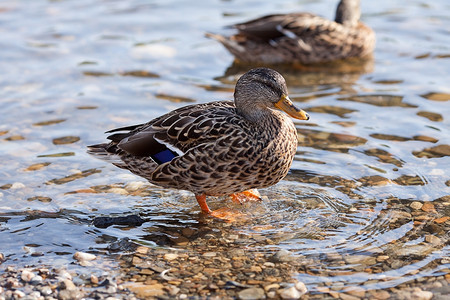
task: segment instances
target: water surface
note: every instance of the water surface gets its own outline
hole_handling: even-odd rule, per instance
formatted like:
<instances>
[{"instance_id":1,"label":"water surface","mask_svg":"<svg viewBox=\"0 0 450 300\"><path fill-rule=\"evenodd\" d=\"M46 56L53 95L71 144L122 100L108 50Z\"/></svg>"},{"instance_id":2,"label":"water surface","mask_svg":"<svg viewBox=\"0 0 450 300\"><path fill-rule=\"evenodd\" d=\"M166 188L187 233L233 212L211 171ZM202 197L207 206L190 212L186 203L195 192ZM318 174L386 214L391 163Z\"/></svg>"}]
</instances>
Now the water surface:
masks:
<instances>
[{"instance_id":1,"label":"water surface","mask_svg":"<svg viewBox=\"0 0 450 300\"><path fill-rule=\"evenodd\" d=\"M224 26L273 12L310 11L332 18L336 1L241 1L43 1L5 1L0 4L0 69L0 97L2 112L0 119L0 251L7 259L4 265L46 264L61 265L71 262L73 253L79 251L103 253L113 266L116 260L108 255L111 244L125 238L150 247L182 247L172 237L186 228L215 233L220 232L239 237L237 247L263 252L284 249L301 256L306 263L296 276L315 293L326 293L325 284L337 283L339 287L360 286L367 290L386 289L406 283L424 282L450 274L450 175L449 99L448 71L450 66L449 4L445 1L422 2L362 1L363 19L377 33L377 46L373 59L362 62L352 61L327 68L297 69L279 68L287 80L291 98L312 117L309 122L296 122L299 136L299 148L290 174L278 185L260 191L265 197L263 202L233 208L249 214L246 220L230 224L202 219L193 194L163 189L86 154L86 146L105 140L104 130L144 122L170 110L184 105L231 98L235 81L249 67L233 65L233 58L217 42L204 38L204 32L232 33ZM148 221L140 226L97 228L90 223L97 216L122 216L137 213ZM226 198L211 200L211 207L233 206Z\"/></svg>"}]
</instances>

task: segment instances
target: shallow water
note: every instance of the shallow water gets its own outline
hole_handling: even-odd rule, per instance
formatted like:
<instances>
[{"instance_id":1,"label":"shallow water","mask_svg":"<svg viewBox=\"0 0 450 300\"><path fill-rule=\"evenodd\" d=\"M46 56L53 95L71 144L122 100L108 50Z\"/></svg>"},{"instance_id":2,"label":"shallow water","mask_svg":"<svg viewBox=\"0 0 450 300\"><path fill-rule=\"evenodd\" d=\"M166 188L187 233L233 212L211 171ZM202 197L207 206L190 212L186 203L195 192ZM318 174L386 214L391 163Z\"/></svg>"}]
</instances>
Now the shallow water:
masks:
<instances>
[{"instance_id":1,"label":"shallow water","mask_svg":"<svg viewBox=\"0 0 450 300\"><path fill-rule=\"evenodd\" d=\"M235 80L249 68L233 65L233 58L217 43L204 37L204 32L230 33L224 26L272 12L311 11L332 18L336 1L279 1L275 4L255 1L105 1L40 1L5 1L0 4L0 69L0 102L3 110L0 119L0 251L7 259L4 265L47 264L57 266L71 262L73 253L80 250L101 253L114 265L114 258L108 256L111 245L125 238L148 246L179 247L173 237L185 227L197 231L202 228L239 236L238 244L252 251L289 250L310 262L297 276L310 290L320 293L322 283L340 282L342 287L360 285L367 289L385 289L423 278L438 277L450 273L450 181L449 90L448 79L450 64L449 4L443 0L431 2L409 1L407 5L390 1L363 1L363 20L377 33L377 47L373 59L334 65L330 68L300 69L279 68L288 83L291 98L312 117L309 122L296 122L300 143L291 173L277 185L261 191L265 201L237 207L224 198L211 200L213 209L228 205L248 215L247 219L231 224L202 219L194 197L190 193L163 189L86 154L86 146L105 140L104 130L144 122L170 110L184 105L231 98ZM90 223L97 216L121 216L138 213L148 221L140 226L97 228Z\"/></svg>"}]
</instances>

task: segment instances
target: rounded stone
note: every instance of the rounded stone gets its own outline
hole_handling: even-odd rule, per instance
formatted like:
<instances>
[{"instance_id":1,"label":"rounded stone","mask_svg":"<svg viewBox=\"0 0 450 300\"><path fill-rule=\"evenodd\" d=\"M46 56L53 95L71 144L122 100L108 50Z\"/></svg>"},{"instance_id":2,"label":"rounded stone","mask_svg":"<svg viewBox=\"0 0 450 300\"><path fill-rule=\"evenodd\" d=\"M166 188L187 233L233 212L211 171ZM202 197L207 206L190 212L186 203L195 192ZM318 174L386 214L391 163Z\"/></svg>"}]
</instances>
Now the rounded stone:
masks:
<instances>
[{"instance_id":1,"label":"rounded stone","mask_svg":"<svg viewBox=\"0 0 450 300\"><path fill-rule=\"evenodd\" d=\"M239 299L244 300L250 300L265 299L265 293L263 289L261 288L248 288L239 292L238 295Z\"/></svg>"},{"instance_id":2,"label":"rounded stone","mask_svg":"<svg viewBox=\"0 0 450 300\"><path fill-rule=\"evenodd\" d=\"M96 256L92 254L88 253L80 252L76 252L72 257L78 261L90 261L96 259Z\"/></svg>"},{"instance_id":3,"label":"rounded stone","mask_svg":"<svg viewBox=\"0 0 450 300\"><path fill-rule=\"evenodd\" d=\"M279 291L279 294L282 299L301 299L299 298L303 295L302 294L299 290L294 287L289 287L291 288L286 288Z\"/></svg>"},{"instance_id":4,"label":"rounded stone","mask_svg":"<svg viewBox=\"0 0 450 300\"><path fill-rule=\"evenodd\" d=\"M21 274L21 279L26 282L31 282L36 275L32 272L28 270L23 270Z\"/></svg>"}]
</instances>

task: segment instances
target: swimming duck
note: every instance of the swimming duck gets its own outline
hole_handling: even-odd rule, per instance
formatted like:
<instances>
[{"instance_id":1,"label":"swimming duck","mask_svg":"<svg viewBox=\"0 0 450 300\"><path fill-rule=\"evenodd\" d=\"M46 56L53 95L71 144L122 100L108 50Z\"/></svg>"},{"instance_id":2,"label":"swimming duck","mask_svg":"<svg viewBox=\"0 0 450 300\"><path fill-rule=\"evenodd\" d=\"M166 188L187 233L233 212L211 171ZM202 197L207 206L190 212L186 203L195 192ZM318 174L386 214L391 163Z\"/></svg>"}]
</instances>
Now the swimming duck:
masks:
<instances>
[{"instance_id":1,"label":"swimming duck","mask_svg":"<svg viewBox=\"0 0 450 300\"><path fill-rule=\"evenodd\" d=\"M256 63L279 64L295 63L306 64L325 62L353 57L366 57L373 52L375 44L375 32L360 21L360 0L341 0L337 7L335 20L332 21L310 13L273 14L232 26L237 29L238 33L230 37L221 36L217 34L207 33L206 36L213 38L221 43L235 56L238 61L245 63Z\"/></svg>"},{"instance_id":2,"label":"swimming duck","mask_svg":"<svg viewBox=\"0 0 450 300\"><path fill-rule=\"evenodd\" d=\"M266 68L257 68L249 71L239 78L236 84L233 101L221 101L190 105L176 109L147 123L110 130L108 138L111 142L89 146L88 152L100 158L111 161L117 166L140 176L152 183L163 187L186 190L193 192L203 213L215 215L206 204L206 196L233 195L238 201L259 197L258 192L251 189L268 187L278 182L285 177L292 163L297 147L297 132L293 122L283 111L293 118L307 121L309 117L303 110L296 108L288 96L288 91L284 78L276 71Z\"/></svg>"}]
</instances>

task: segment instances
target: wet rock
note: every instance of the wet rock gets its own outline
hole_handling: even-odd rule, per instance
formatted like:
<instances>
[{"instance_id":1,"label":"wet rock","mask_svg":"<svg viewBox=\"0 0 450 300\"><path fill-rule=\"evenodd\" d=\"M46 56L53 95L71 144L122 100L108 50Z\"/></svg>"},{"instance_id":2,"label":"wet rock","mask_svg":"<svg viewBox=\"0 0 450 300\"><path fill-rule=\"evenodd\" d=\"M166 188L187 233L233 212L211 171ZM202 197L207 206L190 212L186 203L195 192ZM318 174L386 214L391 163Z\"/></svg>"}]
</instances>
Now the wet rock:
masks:
<instances>
[{"instance_id":1,"label":"wet rock","mask_svg":"<svg viewBox=\"0 0 450 300\"><path fill-rule=\"evenodd\" d=\"M17 298L21 299L19 298L24 298L26 294L23 292L19 290L15 290L13 293L13 294L16 300Z\"/></svg>"},{"instance_id":2,"label":"wet rock","mask_svg":"<svg viewBox=\"0 0 450 300\"><path fill-rule=\"evenodd\" d=\"M96 259L96 256L92 254L88 253L80 252L76 252L73 256L73 258L80 262L83 261L91 261Z\"/></svg>"},{"instance_id":3,"label":"wet rock","mask_svg":"<svg viewBox=\"0 0 450 300\"><path fill-rule=\"evenodd\" d=\"M389 256L385 255L379 255L381 256L377 256L376 261L378 262L382 262L387 260L388 258L389 260Z\"/></svg>"},{"instance_id":4,"label":"wet rock","mask_svg":"<svg viewBox=\"0 0 450 300\"><path fill-rule=\"evenodd\" d=\"M44 203L48 203L52 201L53 200L49 197L41 196L35 196L28 198L27 201L39 201Z\"/></svg>"},{"instance_id":5,"label":"wet rock","mask_svg":"<svg viewBox=\"0 0 450 300\"><path fill-rule=\"evenodd\" d=\"M429 291L425 291L420 289L421 288L415 288L412 294L412 298L418 300L428 300L432 299L433 295L433 293Z\"/></svg>"},{"instance_id":6,"label":"wet rock","mask_svg":"<svg viewBox=\"0 0 450 300\"><path fill-rule=\"evenodd\" d=\"M129 192L134 192L142 188L146 185L146 183L142 181L134 181L129 183L125 186L125 190L127 190Z\"/></svg>"},{"instance_id":7,"label":"wet rock","mask_svg":"<svg viewBox=\"0 0 450 300\"><path fill-rule=\"evenodd\" d=\"M286 288L279 291L279 294L282 299L300 299L300 298L302 295L302 293L294 287L288 287L290 288Z\"/></svg>"},{"instance_id":8,"label":"wet rock","mask_svg":"<svg viewBox=\"0 0 450 300\"><path fill-rule=\"evenodd\" d=\"M416 210L420 210L422 208L423 204L423 203L416 201L415 201L411 203L410 206L412 209Z\"/></svg>"},{"instance_id":9,"label":"wet rock","mask_svg":"<svg viewBox=\"0 0 450 300\"><path fill-rule=\"evenodd\" d=\"M50 296L53 292L50 286L44 286L40 288L40 293L44 296Z\"/></svg>"},{"instance_id":10,"label":"wet rock","mask_svg":"<svg viewBox=\"0 0 450 300\"><path fill-rule=\"evenodd\" d=\"M270 284L264 287L264 289L266 292L272 289L275 289L276 290L280 288L280 285L276 283L272 283L274 284Z\"/></svg>"},{"instance_id":11,"label":"wet rock","mask_svg":"<svg viewBox=\"0 0 450 300\"><path fill-rule=\"evenodd\" d=\"M307 288L305 284L303 282L299 281L297 282L296 282L294 286L301 294L302 295L306 293L307 292Z\"/></svg>"},{"instance_id":12,"label":"wet rock","mask_svg":"<svg viewBox=\"0 0 450 300\"><path fill-rule=\"evenodd\" d=\"M94 218L93 223L94 226L100 228L106 228L113 225L122 225L135 226L139 226L146 222L141 217L137 215L128 215L130 216L112 217L98 217Z\"/></svg>"},{"instance_id":13,"label":"wet rock","mask_svg":"<svg viewBox=\"0 0 450 300\"><path fill-rule=\"evenodd\" d=\"M422 207L421 209L426 212L434 212L436 211L433 203L431 202L425 202Z\"/></svg>"},{"instance_id":14,"label":"wet rock","mask_svg":"<svg viewBox=\"0 0 450 300\"><path fill-rule=\"evenodd\" d=\"M283 249L281 250L280 250L272 256L271 260L276 263L279 262L290 262L295 260L295 256L289 251Z\"/></svg>"},{"instance_id":15,"label":"wet rock","mask_svg":"<svg viewBox=\"0 0 450 300\"><path fill-rule=\"evenodd\" d=\"M111 189L107 190L108 193L112 193L122 195L128 195L129 193L126 189L122 188L119 188L115 187L113 188L109 188Z\"/></svg>"},{"instance_id":16,"label":"wet rock","mask_svg":"<svg viewBox=\"0 0 450 300\"><path fill-rule=\"evenodd\" d=\"M25 185L24 184L19 182L16 182L12 184L10 188L11 189L20 189L25 188Z\"/></svg>"},{"instance_id":17,"label":"wet rock","mask_svg":"<svg viewBox=\"0 0 450 300\"><path fill-rule=\"evenodd\" d=\"M172 285L170 285L167 287L166 288L170 296L175 296L180 292L180 288L177 287Z\"/></svg>"},{"instance_id":18,"label":"wet rock","mask_svg":"<svg viewBox=\"0 0 450 300\"><path fill-rule=\"evenodd\" d=\"M265 293L263 289L261 288L248 288L243 290L238 293L238 298L242 300L248 300L265 299Z\"/></svg>"},{"instance_id":19,"label":"wet rock","mask_svg":"<svg viewBox=\"0 0 450 300\"><path fill-rule=\"evenodd\" d=\"M442 242L440 238L436 236L432 235L426 235L425 237L425 241L433 245L434 246L440 245Z\"/></svg>"},{"instance_id":20,"label":"wet rock","mask_svg":"<svg viewBox=\"0 0 450 300\"><path fill-rule=\"evenodd\" d=\"M130 290L134 293L135 293L138 298L155 297L162 296L165 294L163 285L158 283L154 284L149 284L149 285L137 283L131 283L129 284L124 284L124 287L129 289Z\"/></svg>"},{"instance_id":21,"label":"wet rock","mask_svg":"<svg viewBox=\"0 0 450 300\"><path fill-rule=\"evenodd\" d=\"M115 294L117 291L117 285L111 278L107 278L99 284L99 288L98 291L101 292L108 294Z\"/></svg>"},{"instance_id":22,"label":"wet rock","mask_svg":"<svg viewBox=\"0 0 450 300\"><path fill-rule=\"evenodd\" d=\"M79 299L83 296L81 292L75 285L72 281L68 279L63 279L59 284L59 286L58 299L63 300Z\"/></svg>"},{"instance_id":23,"label":"wet rock","mask_svg":"<svg viewBox=\"0 0 450 300\"><path fill-rule=\"evenodd\" d=\"M363 255L349 255L344 257L345 262L349 264L355 264L368 265L372 265L376 263L376 258L371 256Z\"/></svg>"},{"instance_id":24,"label":"wet rock","mask_svg":"<svg viewBox=\"0 0 450 300\"><path fill-rule=\"evenodd\" d=\"M370 295L371 294L373 298L381 300L389 299L390 297L390 293L388 291L382 290L377 290L375 291L370 291Z\"/></svg>"},{"instance_id":25,"label":"wet rock","mask_svg":"<svg viewBox=\"0 0 450 300\"><path fill-rule=\"evenodd\" d=\"M359 298L364 298L366 293L365 289L362 288L357 286L350 286L352 287L348 287L344 288L344 289L345 295L350 295ZM344 294L343 294L342 294L339 296L344 295Z\"/></svg>"},{"instance_id":26,"label":"wet rock","mask_svg":"<svg viewBox=\"0 0 450 300\"><path fill-rule=\"evenodd\" d=\"M30 283L34 285L42 284L43 283L43 279L42 276L38 275L34 276L31 280Z\"/></svg>"},{"instance_id":27,"label":"wet rock","mask_svg":"<svg viewBox=\"0 0 450 300\"><path fill-rule=\"evenodd\" d=\"M166 261L170 261L174 260L178 258L178 254L174 253L166 253L168 254L164 254L164 258Z\"/></svg>"},{"instance_id":28,"label":"wet rock","mask_svg":"<svg viewBox=\"0 0 450 300\"><path fill-rule=\"evenodd\" d=\"M359 300L360 298L356 296L351 295L343 293L339 293L339 298L343 300Z\"/></svg>"},{"instance_id":29,"label":"wet rock","mask_svg":"<svg viewBox=\"0 0 450 300\"><path fill-rule=\"evenodd\" d=\"M90 278L90 282L95 285L97 285L99 282L99 280L97 276L93 274L91 274Z\"/></svg>"},{"instance_id":30,"label":"wet rock","mask_svg":"<svg viewBox=\"0 0 450 300\"><path fill-rule=\"evenodd\" d=\"M32 272L28 270L27 271L26 269L22 271L21 275L21 279L26 282L31 282L36 275Z\"/></svg>"},{"instance_id":31,"label":"wet rock","mask_svg":"<svg viewBox=\"0 0 450 300\"><path fill-rule=\"evenodd\" d=\"M72 280L72 276L68 271L63 269L58 272L58 280L61 281L66 280L64 279Z\"/></svg>"}]
</instances>

